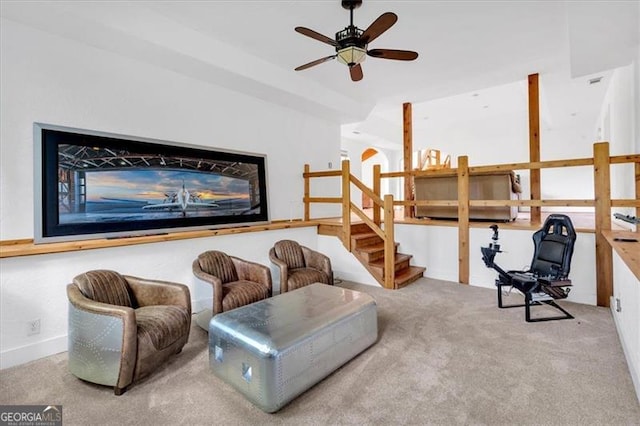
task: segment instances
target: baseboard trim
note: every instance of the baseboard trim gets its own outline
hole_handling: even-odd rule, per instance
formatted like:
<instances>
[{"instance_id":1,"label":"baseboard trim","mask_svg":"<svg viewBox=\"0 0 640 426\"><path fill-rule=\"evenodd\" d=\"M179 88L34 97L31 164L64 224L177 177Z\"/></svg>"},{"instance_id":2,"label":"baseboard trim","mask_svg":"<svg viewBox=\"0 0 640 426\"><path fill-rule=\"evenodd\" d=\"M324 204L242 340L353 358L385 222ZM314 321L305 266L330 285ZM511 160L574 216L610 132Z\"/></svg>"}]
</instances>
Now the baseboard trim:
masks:
<instances>
[{"instance_id":1,"label":"baseboard trim","mask_svg":"<svg viewBox=\"0 0 640 426\"><path fill-rule=\"evenodd\" d=\"M10 349L0 353L0 370L23 364L42 358L63 352L68 351L68 335L60 336L41 341L35 342L32 344L16 348ZM193 315L206 309L211 309L212 303L212 299L192 300L192 309Z\"/></svg>"},{"instance_id":2,"label":"baseboard trim","mask_svg":"<svg viewBox=\"0 0 640 426\"><path fill-rule=\"evenodd\" d=\"M621 330L621 326L619 322L618 316L615 310L615 300L612 296L610 302L610 307L612 315L614 322L623 351L635 390L638 401L640 404L640 375L638 370L639 366L634 365L633 358L632 359L633 354L630 351L627 345L623 334Z\"/></svg>"},{"instance_id":3,"label":"baseboard trim","mask_svg":"<svg viewBox=\"0 0 640 426\"><path fill-rule=\"evenodd\" d=\"M213 298L208 298L206 299L192 300L192 314L196 314L206 309L212 309L213 302Z\"/></svg>"},{"instance_id":4,"label":"baseboard trim","mask_svg":"<svg viewBox=\"0 0 640 426\"><path fill-rule=\"evenodd\" d=\"M8 350L0 353L0 369L4 369L23 364L48 356L67 351L68 348L67 335L56 337L41 341L28 345Z\"/></svg>"}]
</instances>

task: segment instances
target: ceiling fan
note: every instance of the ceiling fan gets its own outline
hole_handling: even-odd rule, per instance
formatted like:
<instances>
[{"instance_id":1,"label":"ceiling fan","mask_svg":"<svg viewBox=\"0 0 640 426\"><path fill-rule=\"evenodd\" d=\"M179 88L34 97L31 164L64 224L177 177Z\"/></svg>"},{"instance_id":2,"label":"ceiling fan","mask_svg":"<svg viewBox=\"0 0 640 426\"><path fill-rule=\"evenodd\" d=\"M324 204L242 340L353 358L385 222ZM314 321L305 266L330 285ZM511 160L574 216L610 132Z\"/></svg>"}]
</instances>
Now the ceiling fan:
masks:
<instances>
[{"instance_id":1,"label":"ceiling fan","mask_svg":"<svg viewBox=\"0 0 640 426\"><path fill-rule=\"evenodd\" d=\"M334 40L306 27L296 27L294 31L335 47L336 54L321 58L295 68L297 72L331 60L336 59L349 67L350 74L352 81L360 81L363 77L361 63L367 55L376 58L410 61L418 58L418 53L413 51L388 49L374 49L368 50L368 44L394 25L398 18L396 14L389 12L383 13L364 31L353 25L353 11L362 5L362 0L341 0L342 7L350 11L350 25L343 30L336 33Z\"/></svg>"}]
</instances>

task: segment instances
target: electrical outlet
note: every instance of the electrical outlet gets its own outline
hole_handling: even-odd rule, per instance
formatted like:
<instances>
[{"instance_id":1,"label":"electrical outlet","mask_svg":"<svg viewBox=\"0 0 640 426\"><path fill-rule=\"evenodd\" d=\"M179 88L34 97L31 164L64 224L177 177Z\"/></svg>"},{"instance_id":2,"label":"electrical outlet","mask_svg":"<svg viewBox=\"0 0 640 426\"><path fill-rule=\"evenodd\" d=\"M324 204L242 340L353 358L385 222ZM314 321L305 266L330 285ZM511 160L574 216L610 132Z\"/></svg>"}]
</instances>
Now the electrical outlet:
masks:
<instances>
[{"instance_id":1,"label":"electrical outlet","mask_svg":"<svg viewBox=\"0 0 640 426\"><path fill-rule=\"evenodd\" d=\"M27 336L35 335L40 333L41 327L41 319L38 318L27 322Z\"/></svg>"}]
</instances>

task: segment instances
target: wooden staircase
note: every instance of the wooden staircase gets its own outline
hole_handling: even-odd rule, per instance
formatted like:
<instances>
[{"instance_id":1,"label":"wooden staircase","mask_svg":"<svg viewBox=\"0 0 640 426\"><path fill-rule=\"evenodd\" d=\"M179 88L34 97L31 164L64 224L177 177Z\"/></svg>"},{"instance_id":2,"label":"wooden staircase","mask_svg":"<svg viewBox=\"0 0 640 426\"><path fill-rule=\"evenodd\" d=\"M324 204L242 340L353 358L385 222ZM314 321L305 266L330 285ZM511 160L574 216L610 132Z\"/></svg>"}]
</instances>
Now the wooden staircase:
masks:
<instances>
[{"instance_id":1,"label":"wooden staircase","mask_svg":"<svg viewBox=\"0 0 640 426\"><path fill-rule=\"evenodd\" d=\"M351 252L378 282L385 288L384 277L384 267L385 263L384 254L384 241L365 223L351 224ZM409 254L399 253L397 250L399 245L396 241L394 253L394 277L393 288L398 289L403 287L422 277L426 268L410 265L410 261L413 256ZM335 227L330 225L322 225L318 227L318 232L323 235L333 235L341 238L342 230L342 225L337 224Z\"/></svg>"},{"instance_id":2,"label":"wooden staircase","mask_svg":"<svg viewBox=\"0 0 640 426\"><path fill-rule=\"evenodd\" d=\"M309 164L305 164L304 176L304 220L310 220L310 202L340 203L342 208L341 222L319 223L318 233L322 235L333 235L341 239L343 244L363 265L382 287L389 289L397 289L407 285L423 276L425 268L410 265L411 255L398 253L398 245L394 237L394 203L392 194L381 196L379 184L371 189L350 173L349 160L344 160L340 171L311 172ZM310 177L341 177L341 197L310 197ZM351 201L351 184L361 191L364 196L369 197L373 203L372 218ZM380 182L380 165L374 165L374 181ZM353 222L352 215L356 216L361 222Z\"/></svg>"}]
</instances>

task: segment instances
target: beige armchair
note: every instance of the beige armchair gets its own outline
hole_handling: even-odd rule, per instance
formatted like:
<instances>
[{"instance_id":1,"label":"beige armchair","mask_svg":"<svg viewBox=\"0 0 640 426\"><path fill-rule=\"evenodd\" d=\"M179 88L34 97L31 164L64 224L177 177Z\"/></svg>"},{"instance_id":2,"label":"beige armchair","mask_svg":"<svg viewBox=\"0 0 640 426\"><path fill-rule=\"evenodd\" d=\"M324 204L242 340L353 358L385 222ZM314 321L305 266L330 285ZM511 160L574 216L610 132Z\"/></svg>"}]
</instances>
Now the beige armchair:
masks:
<instances>
[{"instance_id":1,"label":"beige armchair","mask_svg":"<svg viewBox=\"0 0 640 426\"><path fill-rule=\"evenodd\" d=\"M274 247L270 249L269 256L271 261L280 268L280 293L284 293L317 282L333 285L333 274L330 259L325 255L298 244L296 241L288 240L282 240L275 243Z\"/></svg>"},{"instance_id":2,"label":"beige armchair","mask_svg":"<svg viewBox=\"0 0 640 426\"><path fill-rule=\"evenodd\" d=\"M121 395L134 382L146 377L171 356L180 352L188 339L191 321L191 306L189 289L185 285L121 275L117 272L106 270L93 270L77 276L66 288L69 301L69 368L72 374L79 378L90 382L114 387L115 395Z\"/></svg>"},{"instance_id":3,"label":"beige armchair","mask_svg":"<svg viewBox=\"0 0 640 426\"><path fill-rule=\"evenodd\" d=\"M272 295L272 281L270 269L263 265L232 256L220 251L208 251L199 255L197 259L193 261L192 269L195 276L212 285L213 289L213 305L211 311L207 310L198 315L197 324L208 331L208 322L213 315L268 298Z\"/></svg>"}]
</instances>

